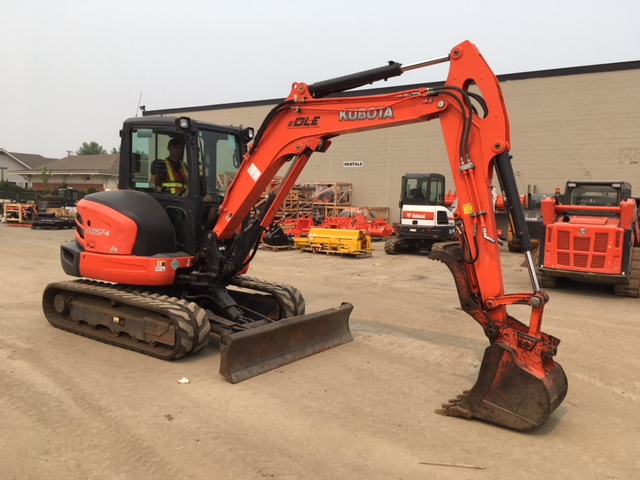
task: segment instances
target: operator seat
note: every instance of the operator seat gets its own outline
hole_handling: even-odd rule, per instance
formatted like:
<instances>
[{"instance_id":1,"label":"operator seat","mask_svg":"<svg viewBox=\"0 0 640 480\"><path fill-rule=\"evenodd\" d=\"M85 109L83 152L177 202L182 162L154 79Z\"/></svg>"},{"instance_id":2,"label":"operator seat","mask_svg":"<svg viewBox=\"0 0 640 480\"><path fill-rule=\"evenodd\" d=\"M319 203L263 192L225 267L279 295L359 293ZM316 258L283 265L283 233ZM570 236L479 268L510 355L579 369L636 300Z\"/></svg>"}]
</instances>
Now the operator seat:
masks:
<instances>
[{"instance_id":1,"label":"operator seat","mask_svg":"<svg viewBox=\"0 0 640 480\"><path fill-rule=\"evenodd\" d=\"M418 188L415 188L410 190L410 198L417 199L424 199L425 197L422 191Z\"/></svg>"}]
</instances>

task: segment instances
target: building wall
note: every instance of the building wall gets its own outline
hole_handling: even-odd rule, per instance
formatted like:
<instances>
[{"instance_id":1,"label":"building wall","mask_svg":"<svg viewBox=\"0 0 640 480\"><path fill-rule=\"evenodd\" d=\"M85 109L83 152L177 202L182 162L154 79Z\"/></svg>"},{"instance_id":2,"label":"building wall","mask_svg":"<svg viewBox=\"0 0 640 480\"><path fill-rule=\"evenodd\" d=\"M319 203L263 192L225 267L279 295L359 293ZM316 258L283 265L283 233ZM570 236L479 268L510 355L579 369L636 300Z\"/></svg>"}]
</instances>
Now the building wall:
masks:
<instances>
[{"instance_id":1,"label":"building wall","mask_svg":"<svg viewBox=\"0 0 640 480\"><path fill-rule=\"evenodd\" d=\"M627 180L635 187L635 196L640 194L640 69L503 81L502 88L511 122L513 163L520 192L553 193L557 187L562 188L567 180ZM314 153L300 178L300 182L344 182L353 184L352 204L362 206L389 207L391 222L399 221L398 203L401 177L406 172L439 172L446 176L449 189L455 191L439 122L435 121L361 133L334 138L328 151L324 154ZM174 113L210 122L258 127L273 105L264 105ZM344 167L344 161L362 161L362 168Z\"/></svg>"},{"instance_id":2,"label":"building wall","mask_svg":"<svg viewBox=\"0 0 640 480\"><path fill-rule=\"evenodd\" d=\"M53 191L59 188L64 184L68 187L84 192L91 188L98 191L117 189L118 183L118 177L96 174L90 175L52 175L49 180L48 185L48 190ZM31 188L37 191L41 191L45 189L40 177L31 177Z\"/></svg>"},{"instance_id":3,"label":"building wall","mask_svg":"<svg viewBox=\"0 0 640 480\"><path fill-rule=\"evenodd\" d=\"M640 93L640 70L586 74L508 82L502 84L512 126L512 150L519 187L525 192L528 185L537 187L538 192L552 192L555 187L563 187L566 180L627 180L635 187L636 195L640 194Z\"/></svg>"}]
</instances>

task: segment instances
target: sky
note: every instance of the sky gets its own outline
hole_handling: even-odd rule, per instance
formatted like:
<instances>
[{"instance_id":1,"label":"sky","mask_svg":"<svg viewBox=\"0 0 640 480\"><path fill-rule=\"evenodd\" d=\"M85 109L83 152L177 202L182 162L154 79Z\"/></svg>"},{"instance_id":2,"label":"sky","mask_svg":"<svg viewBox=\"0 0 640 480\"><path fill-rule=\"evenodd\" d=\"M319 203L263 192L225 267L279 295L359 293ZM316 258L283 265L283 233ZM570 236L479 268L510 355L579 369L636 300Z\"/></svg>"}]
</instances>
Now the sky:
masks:
<instances>
[{"instance_id":1,"label":"sky","mask_svg":"<svg viewBox=\"0 0 640 480\"><path fill-rule=\"evenodd\" d=\"M10 152L36 154L58 159L94 140L109 151L119 145L119 131L124 120L139 113L139 104L150 110L191 107L287 97L293 82L311 83L382 66L391 60L405 65L443 56L465 39L475 43L496 75L559 68L640 60L639 0L461 0L453 1L411 0L325 0L313 2L286 0L173 0L0 0L0 147ZM442 81L447 77L447 64L410 71L375 87Z\"/></svg>"}]
</instances>

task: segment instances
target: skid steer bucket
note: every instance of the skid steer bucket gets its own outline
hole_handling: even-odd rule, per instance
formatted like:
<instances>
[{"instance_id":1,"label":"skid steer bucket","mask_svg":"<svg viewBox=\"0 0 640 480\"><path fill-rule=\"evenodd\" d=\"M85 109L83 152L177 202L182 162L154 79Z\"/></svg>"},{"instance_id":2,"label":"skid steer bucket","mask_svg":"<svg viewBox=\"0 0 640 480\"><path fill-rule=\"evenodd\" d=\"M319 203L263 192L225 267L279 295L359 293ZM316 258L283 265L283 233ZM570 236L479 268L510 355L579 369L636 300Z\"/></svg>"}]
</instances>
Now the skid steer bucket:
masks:
<instances>
[{"instance_id":1,"label":"skid steer bucket","mask_svg":"<svg viewBox=\"0 0 640 480\"><path fill-rule=\"evenodd\" d=\"M515 361L513 353L502 343L494 343L485 350L478 378L472 389L445 404L437 413L444 415L479 419L517 430L528 430L541 425L547 418L562 402L567 392L567 378L561 366L552 360L545 361L544 371L536 375L526 370Z\"/></svg>"},{"instance_id":2,"label":"skid steer bucket","mask_svg":"<svg viewBox=\"0 0 640 480\"><path fill-rule=\"evenodd\" d=\"M348 322L353 306L344 302L340 307L325 310L318 312L283 319L257 328L230 334L223 334L220 339L221 360L219 373L231 383L237 383L257 375L348 342L353 339Z\"/></svg>"}]
</instances>

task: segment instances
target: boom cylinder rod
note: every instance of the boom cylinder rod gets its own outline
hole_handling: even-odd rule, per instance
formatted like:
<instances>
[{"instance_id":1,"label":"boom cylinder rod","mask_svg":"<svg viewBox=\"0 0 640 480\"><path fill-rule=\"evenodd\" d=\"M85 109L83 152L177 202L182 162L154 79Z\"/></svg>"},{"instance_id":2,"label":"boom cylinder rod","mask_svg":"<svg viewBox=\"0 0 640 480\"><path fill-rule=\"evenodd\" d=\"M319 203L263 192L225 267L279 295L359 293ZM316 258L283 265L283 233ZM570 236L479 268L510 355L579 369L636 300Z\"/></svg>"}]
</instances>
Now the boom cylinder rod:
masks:
<instances>
[{"instance_id":1,"label":"boom cylinder rod","mask_svg":"<svg viewBox=\"0 0 640 480\"><path fill-rule=\"evenodd\" d=\"M408 71L438 64L443 63L450 61L450 55L446 55L432 59L407 65L401 67L402 72Z\"/></svg>"}]
</instances>

